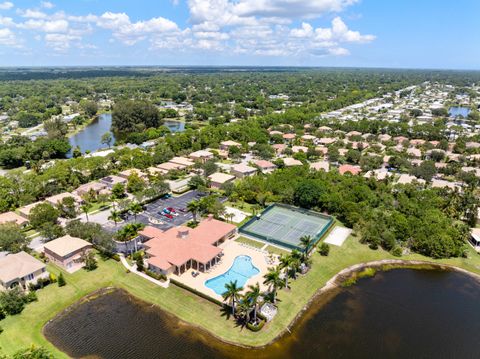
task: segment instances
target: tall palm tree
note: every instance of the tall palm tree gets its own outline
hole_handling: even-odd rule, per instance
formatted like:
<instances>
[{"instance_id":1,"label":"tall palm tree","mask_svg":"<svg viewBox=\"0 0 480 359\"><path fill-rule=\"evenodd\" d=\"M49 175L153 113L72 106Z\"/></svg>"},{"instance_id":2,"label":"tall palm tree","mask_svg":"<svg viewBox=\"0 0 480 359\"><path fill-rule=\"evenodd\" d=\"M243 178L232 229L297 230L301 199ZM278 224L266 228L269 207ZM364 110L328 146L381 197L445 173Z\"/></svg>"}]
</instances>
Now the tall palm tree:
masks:
<instances>
[{"instance_id":1,"label":"tall palm tree","mask_svg":"<svg viewBox=\"0 0 480 359\"><path fill-rule=\"evenodd\" d=\"M141 204L138 202L134 202L129 206L129 210L133 213L134 217L134 220L136 223L137 219L137 215L143 212L143 208Z\"/></svg>"},{"instance_id":2,"label":"tall palm tree","mask_svg":"<svg viewBox=\"0 0 480 359\"><path fill-rule=\"evenodd\" d=\"M116 228L117 224L121 219L119 212L115 210L113 210L112 209L111 214L108 218L110 220L114 221L115 225Z\"/></svg>"},{"instance_id":3,"label":"tall palm tree","mask_svg":"<svg viewBox=\"0 0 480 359\"><path fill-rule=\"evenodd\" d=\"M246 300L248 301L253 309L254 315L254 323L258 322L257 321L257 312L258 300L261 294L260 289L258 281L255 285L250 285L248 286L249 290L245 295Z\"/></svg>"},{"instance_id":4,"label":"tall palm tree","mask_svg":"<svg viewBox=\"0 0 480 359\"><path fill-rule=\"evenodd\" d=\"M237 280L233 281L228 282L230 283L225 284L226 291L222 295L224 300L226 301L230 301L231 303L232 311L232 315L235 315L236 304L238 301L240 296L240 292L243 291L243 287L238 287L237 284Z\"/></svg>"},{"instance_id":5,"label":"tall palm tree","mask_svg":"<svg viewBox=\"0 0 480 359\"><path fill-rule=\"evenodd\" d=\"M311 236L307 235L305 235L300 238L300 244L303 249L303 254L302 259L303 259L308 256L309 253L313 244L313 240Z\"/></svg>"},{"instance_id":6,"label":"tall palm tree","mask_svg":"<svg viewBox=\"0 0 480 359\"><path fill-rule=\"evenodd\" d=\"M290 266L290 270L292 274L294 279L296 279L296 273L299 272L302 261L303 254L301 253L297 250L293 250L290 254L290 260L289 262Z\"/></svg>"},{"instance_id":7,"label":"tall palm tree","mask_svg":"<svg viewBox=\"0 0 480 359\"><path fill-rule=\"evenodd\" d=\"M263 283L269 286L270 290L273 295L273 302L276 303L276 296L278 289L283 287L284 283L281 277L281 269L278 265L277 267L268 268L268 272L264 275L264 279L265 279Z\"/></svg>"},{"instance_id":8,"label":"tall palm tree","mask_svg":"<svg viewBox=\"0 0 480 359\"><path fill-rule=\"evenodd\" d=\"M187 210L192 213L194 222L197 222L197 213L199 212L200 208L200 202L197 200L196 200L189 202L187 205Z\"/></svg>"},{"instance_id":9,"label":"tall palm tree","mask_svg":"<svg viewBox=\"0 0 480 359\"><path fill-rule=\"evenodd\" d=\"M243 300L239 300L237 306L237 313L239 317L243 318L246 323L247 321L252 309L249 302L244 298Z\"/></svg>"},{"instance_id":10,"label":"tall palm tree","mask_svg":"<svg viewBox=\"0 0 480 359\"><path fill-rule=\"evenodd\" d=\"M292 258L291 258L290 254L282 254L279 259L280 265L279 263L279 268L282 270L285 277L285 281L284 286L285 288L289 288L288 286L288 282L290 271L290 267Z\"/></svg>"},{"instance_id":11,"label":"tall palm tree","mask_svg":"<svg viewBox=\"0 0 480 359\"><path fill-rule=\"evenodd\" d=\"M88 212L90 211L93 206L91 202L86 201L81 207L81 208L84 213L86 217L86 221L89 222Z\"/></svg>"}]
</instances>

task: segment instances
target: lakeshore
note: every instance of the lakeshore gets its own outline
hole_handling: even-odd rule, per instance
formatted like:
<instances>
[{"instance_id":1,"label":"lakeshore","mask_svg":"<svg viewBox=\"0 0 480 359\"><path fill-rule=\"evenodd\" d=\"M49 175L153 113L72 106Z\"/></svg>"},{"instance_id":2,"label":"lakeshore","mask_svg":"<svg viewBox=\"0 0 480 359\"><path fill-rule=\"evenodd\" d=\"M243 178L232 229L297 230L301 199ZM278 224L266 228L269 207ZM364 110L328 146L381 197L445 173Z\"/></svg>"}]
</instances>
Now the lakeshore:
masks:
<instances>
[{"instance_id":1,"label":"lakeshore","mask_svg":"<svg viewBox=\"0 0 480 359\"><path fill-rule=\"evenodd\" d=\"M67 286L58 288L55 284L38 291L38 301L28 305L21 315L8 317L2 321L3 332L0 336L0 345L6 354L13 353L19 347L24 347L32 344L44 346L58 357L67 357L61 351L46 340L42 333L44 325L58 314L92 292L105 287L113 287L123 289L134 296L174 315L186 325L195 325L211 334L221 341L239 346L260 348L269 344L288 332L309 306L313 302L338 285L338 279L365 266L403 264L408 266L413 264L433 266L438 265L459 268L465 271L480 275L480 256L470 249L468 253L470 258L454 258L442 260L434 260L415 254L403 257L403 263L384 250L372 250L358 242L355 237L350 237L342 248L333 248L328 257L323 257L316 253L312 255L313 265L308 274L291 283L291 289L279 292L280 309L277 317L259 332L255 333L237 327L233 321L220 316L220 308L212 303L173 285L166 289L161 288L137 276L126 273L121 264L112 260L100 261L98 270L91 272L81 271L71 274L62 271L67 281ZM57 275L61 270L57 267L50 265L49 270Z\"/></svg>"}]
</instances>

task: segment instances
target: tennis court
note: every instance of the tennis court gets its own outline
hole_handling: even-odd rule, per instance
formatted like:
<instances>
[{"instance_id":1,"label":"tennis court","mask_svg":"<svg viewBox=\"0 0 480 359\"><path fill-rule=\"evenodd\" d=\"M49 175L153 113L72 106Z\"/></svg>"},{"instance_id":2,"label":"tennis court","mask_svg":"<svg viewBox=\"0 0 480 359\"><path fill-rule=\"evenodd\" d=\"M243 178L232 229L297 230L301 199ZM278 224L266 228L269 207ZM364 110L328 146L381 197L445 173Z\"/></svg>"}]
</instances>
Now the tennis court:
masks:
<instances>
[{"instance_id":1,"label":"tennis court","mask_svg":"<svg viewBox=\"0 0 480 359\"><path fill-rule=\"evenodd\" d=\"M300 238L307 235L312 237L315 243L317 242L333 223L333 218L316 212L294 207L283 205L275 204L268 207L261 215L254 217L246 223L239 229L240 233L268 242L283 246L292 249L301 249L300 244Z\"/></svg>"}]
</instances>

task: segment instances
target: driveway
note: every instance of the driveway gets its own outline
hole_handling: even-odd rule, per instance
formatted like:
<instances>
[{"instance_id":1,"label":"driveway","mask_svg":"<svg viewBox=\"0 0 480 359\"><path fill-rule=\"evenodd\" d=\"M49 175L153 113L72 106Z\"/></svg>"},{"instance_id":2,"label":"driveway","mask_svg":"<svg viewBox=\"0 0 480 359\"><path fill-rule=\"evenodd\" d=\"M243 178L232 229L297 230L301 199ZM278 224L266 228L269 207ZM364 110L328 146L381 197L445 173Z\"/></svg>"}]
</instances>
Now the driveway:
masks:
<instances>
[{"instance_id":1,"label":"driveway","mask_svg":"<svg viewBox=\"0 0 480 359\"><path fill-rule=\"evenodd\" d=\"M179 196L174 196L167 198L159 199L146 205L146 210L137 216L136 221L144 224L153 226L163 230L182 225L193 219L193 215L189 212L183 212L179 209L185 209L186 211L187 204L202 197L201 193L194 190ZM129 214L125 221L117 224L117 227L113 222L108 221L109 211L108 211L107 220L103 225L107 230L116 231L126 224L129 223L135 222L135 217ZM170 219L160 214L163 209L169 207L175 208L177 215ZM92 216L89 216L93 222Z\"/></svg>"}]
</instances>

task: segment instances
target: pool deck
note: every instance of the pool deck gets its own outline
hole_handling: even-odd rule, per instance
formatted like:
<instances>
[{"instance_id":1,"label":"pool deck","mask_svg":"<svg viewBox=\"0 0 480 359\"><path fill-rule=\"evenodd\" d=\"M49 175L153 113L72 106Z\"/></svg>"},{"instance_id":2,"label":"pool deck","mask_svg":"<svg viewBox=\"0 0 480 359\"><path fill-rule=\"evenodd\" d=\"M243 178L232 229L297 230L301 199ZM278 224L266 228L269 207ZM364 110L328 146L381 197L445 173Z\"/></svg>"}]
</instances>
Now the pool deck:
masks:
<instances>
[{"instance_id":1,"label":"pool deck","mask_svg":"<svg viewBox=\"0 0 480 359\"><path fill-rule=\"evenodd\" d=\"M267 286L263 285L263 277L270 267L275 266L278 262L277 256L268 254L268 252L248 246L230 239L220 245L223 250L223 254L221 261L211 268L208 272L202 273L195 277L191 276L194 270L190 269L180 276L172 274L169 277L178 281L200 292L223 302L223 298L211 289L205 286L205 281L215 277L221 275L229 270L233 263L235 258L240 255L246 255L252 257L252 264L259 269L259 273L251 277L244 286L244 288L259 282L261 290L267 290ZM270 261L273 257L273 262Z\"/></svg>"}]
</instances>

